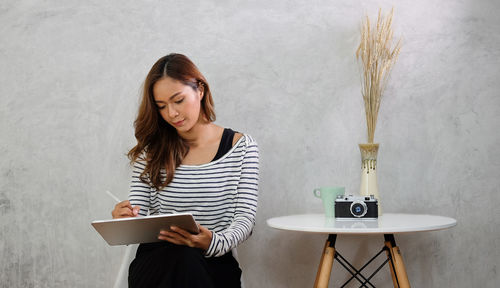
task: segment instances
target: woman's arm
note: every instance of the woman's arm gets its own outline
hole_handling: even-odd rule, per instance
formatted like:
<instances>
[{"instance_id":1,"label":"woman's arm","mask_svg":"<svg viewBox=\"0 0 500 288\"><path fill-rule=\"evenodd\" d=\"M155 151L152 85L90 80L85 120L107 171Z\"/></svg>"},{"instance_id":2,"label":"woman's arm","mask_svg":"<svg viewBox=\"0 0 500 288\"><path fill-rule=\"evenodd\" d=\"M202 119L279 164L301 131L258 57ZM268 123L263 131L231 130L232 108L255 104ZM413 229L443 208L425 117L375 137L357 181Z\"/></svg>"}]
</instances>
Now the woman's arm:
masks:
<instances>
[{"instance_id":1,"label":"woman's arm","mask_svg":"<svg viewBox=\"0 0 500 288\"><path fill-rule=\"evenodd\" d=\"M114 219L119 218L135 217L138 216L138 215L140 208L139 206L134 206L133 208L128 199L124 201L120 202L115 205L114 209L111 214Z\"/></svg>"},{"instance_id":2,"label":"woman's arm","mask_svg":"<svg viewBox=\"0 0 500 288\"><path fill-rule=\"evenodd\" d=\"M236 208L233 221L229 227L223 231L212 233L212 239L208 248L205 252L205 257L221 256L223 255L244 241L251 235L255 222L257 208L259 173L259 158L258 145L249 135L245 135L246 149L243 160L240 179L238 184L236 202Z\"/></svg>"},{"instance_id":3,"label":"woman's arm","mask_svg":"<svg viewBox=\"0 0 500 288\"><path fill-rule=\"evenodd\" d=\"M141 158L134 162L131 180L130 186L129 201L132 206L140 206L140 211L137 213L141 216L146 216L150 208L150 204L151 186L141 181L140 176L143 171L144 171L146 163L144 159Z\"/></svg>"},{"instance_id":4,"label":"woman's arm","mask_svg":"<svg viewBox=\"0 0 500 288\"><path fill-rule=\"evenodd\" d=\"M208 249L212 239L212 232L208 229L198 224L200 230L198 234L194 235L185 230L182 229L175 226L170 227L171 232L166 230L161 230L158 239L170 242L179 245L185 245L190 247L199 248L205 251Z\"/></svg>"}]
</instances>

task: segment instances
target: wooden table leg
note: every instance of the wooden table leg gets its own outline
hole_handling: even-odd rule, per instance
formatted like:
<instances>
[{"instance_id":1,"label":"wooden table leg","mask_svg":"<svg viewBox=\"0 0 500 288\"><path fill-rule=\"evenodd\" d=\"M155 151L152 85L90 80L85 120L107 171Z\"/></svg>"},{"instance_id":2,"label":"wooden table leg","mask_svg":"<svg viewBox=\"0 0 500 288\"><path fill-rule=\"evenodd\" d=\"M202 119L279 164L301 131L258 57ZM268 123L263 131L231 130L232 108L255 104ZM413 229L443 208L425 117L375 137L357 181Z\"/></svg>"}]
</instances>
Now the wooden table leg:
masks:
<instances>
[{"instance_id":1,"label":"wooden table leg","mask_svg":"<svg viewBox=\"0 0 500 288\"><path fill-rule=\"evenodd\" d=\"M394 286L396 288L410 288L410 284L407 275L403 260L399 247L396 246L395 240L393 234L385 234L385 245L388 249L387 254L390 259L393 259L389 263Z\"/></svg>"},{"instance_id":2,"label":"wooden table leg","mask_svg":"<svg viewBox=\"0 0 500 288\"><path fill-rule=\"evenodd\" d=\"M331 272L332 267L335 254L335 248L336 234L330 234L325 244L321 258L316 278L314 285L314 288L327 288L329 283Z\"/></svg>"}]
</instances>

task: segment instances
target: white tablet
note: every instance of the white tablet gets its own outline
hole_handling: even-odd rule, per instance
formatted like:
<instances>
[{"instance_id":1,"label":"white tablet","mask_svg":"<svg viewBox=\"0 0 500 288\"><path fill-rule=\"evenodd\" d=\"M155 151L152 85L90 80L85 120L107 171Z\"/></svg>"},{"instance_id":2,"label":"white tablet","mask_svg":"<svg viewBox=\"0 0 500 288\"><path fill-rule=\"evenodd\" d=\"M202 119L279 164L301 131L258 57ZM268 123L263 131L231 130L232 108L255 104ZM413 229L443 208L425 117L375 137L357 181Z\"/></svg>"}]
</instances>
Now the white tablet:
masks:
<instances>
[{"instance_id":1,"label":"white tablet","mask_svg":"<svg viewBox=\"0 0 500 288\"><path fill-rule=\"evenodd\" d=\"M91 224L109 245L125 245L139 243L161 242L158 238L160 230L170 230L170 226L176 226L195 234L199 234L199 229L191 213L179 213L177 214L170 214L125 218L93 221Z\"/></svg>"}]
</instances>

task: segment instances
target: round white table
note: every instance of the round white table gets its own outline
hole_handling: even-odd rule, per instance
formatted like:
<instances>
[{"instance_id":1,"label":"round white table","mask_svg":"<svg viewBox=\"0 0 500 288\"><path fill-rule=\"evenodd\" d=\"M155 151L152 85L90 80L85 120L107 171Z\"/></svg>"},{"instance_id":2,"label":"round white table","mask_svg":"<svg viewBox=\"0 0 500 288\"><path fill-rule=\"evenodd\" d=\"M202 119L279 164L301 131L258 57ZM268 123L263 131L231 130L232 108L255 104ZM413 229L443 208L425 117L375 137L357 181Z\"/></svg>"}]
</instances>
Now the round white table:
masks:
<instances>
[{"instance_id":1,"label":"round white table","mask_svg":"<svg viewBox=\"0 0 500 288\"><path fill-rule=\"evenodd\" d=\"M388 234L428 231L445 229L455 226L457 222L453 218L431 215L409 214L401 214L385 213L376 220L361 220L357 219L349 220L337 220L334 218L327 218L322 214L310 214L294 215L272 218L267 220L267 223L270 227L283 230L318 233L339 234Z\"/></svg>"},{"instance_id":2,"label":"round white table","mask_svg":"<svg viewBox=\"0 0 500 288\"><path fill-rule=\"evenodd\" d=\"M353 279L357 279L361 283L361 287L376 287L368 281L387 263L389 263L394 287L410 287L406 271L399 247L396 246L394 234L429 231L451 228L457 224L456 220L452 218L432 215L410 214L401 214L385 213L375 220L366 220L360 219L338 220L334 218L327 218L322 214L310 214L294 215L272 218L267 220L267 224L273 228L290 231L329 234L321 258L314 286L324 288L328 287L329 280L334 257L347 270L353 275L344 285ZM356 234L361 235L366 234L384 234L385 242L384 246L380 252L371 259L362 267L358 270L336 251L335 244L337 234ZM361 272L367 265L383 252L385 251L388 259L372 274L368 277L364 277Z\"/></svg>"}]
</instances>

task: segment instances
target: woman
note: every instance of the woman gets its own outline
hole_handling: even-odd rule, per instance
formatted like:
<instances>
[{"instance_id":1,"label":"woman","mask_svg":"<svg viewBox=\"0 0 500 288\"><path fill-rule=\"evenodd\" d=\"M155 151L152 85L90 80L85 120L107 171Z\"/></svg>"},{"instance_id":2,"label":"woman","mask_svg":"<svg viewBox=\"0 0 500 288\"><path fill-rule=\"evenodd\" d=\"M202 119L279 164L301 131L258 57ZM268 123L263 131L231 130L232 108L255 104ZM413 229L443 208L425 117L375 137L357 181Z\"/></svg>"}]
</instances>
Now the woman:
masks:
<instances>
[{"instance_id":1,"label":"woman","mask_svg":"<svg viewBox=\"0 0 500 288\"><path fill-rule=\"evenodd\" d=\"M214 124L215 116L209 85L197 68L186 56L179 54L170 54L158 60L152 67L145 80L142 102L135 123L135 135L138 143L128 154L134 167L129 200L118 203L112 212L113 218L143 216L149 214L163 214L187 212L192 213L200 228L200 234L194 235L177 227L171 227L172 231L161 231L158 243L141 244L134 259L129 268L129 287L240 287L241 269L230 251L248 238L254 228L257 205L258 179L258 146L250 135L238 133Z\"/></svg>"}]
</instances>

